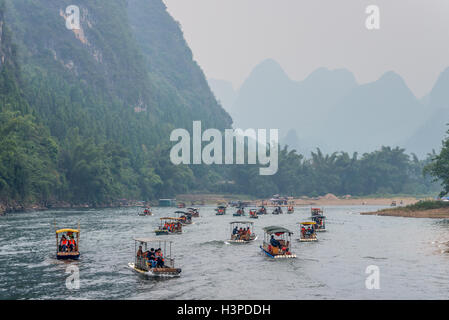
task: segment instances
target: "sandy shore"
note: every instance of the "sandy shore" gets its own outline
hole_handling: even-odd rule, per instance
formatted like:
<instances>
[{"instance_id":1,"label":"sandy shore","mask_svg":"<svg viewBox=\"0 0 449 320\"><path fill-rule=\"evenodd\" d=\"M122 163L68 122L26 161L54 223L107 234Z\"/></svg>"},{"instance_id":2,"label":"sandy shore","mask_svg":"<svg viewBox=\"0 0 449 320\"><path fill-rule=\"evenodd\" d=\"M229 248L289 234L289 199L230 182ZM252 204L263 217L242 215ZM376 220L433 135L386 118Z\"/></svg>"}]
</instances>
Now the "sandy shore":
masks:
<instances>
[{"instance_id":1,"label":"sandy shore","mask_svg":"<svg viewBox=\"0 0 449 320\"><path fill-rule=\"evenodd\" d=\"M340 206L363 205L372 205L387 206L391 205L392 201L396 201L398 205L402 201L403 205L408 205L416 203L419 200L415 198L360 198L338 199L323 198L319 199L294 199L294 206L305 206L309 205L324 206Z\"/></svg>"},{"instance_id":2,"label":"sandy shore","mask_svg":"<svg viewBox=\"0 0 449 320\"><path fill-rule=\"evenodd\" d=\"M397 209L386 209L374 212L365 212L360 215L368 215L391 216L404 217L421 218L449 218L449 208L442 208L436 209L422 210L414 211L405 209L401 210L400 208Z\"/></svg>"}]
</instances>

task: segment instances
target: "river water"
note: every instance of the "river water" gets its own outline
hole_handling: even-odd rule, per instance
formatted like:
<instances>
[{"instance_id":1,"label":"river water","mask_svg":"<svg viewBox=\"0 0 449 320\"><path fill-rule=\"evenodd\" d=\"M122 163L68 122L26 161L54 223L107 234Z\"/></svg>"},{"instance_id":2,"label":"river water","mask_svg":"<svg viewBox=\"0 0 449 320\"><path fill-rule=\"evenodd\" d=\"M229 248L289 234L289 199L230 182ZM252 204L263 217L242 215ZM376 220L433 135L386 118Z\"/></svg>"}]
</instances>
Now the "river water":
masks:
<instances>
[{"instance_id":1,"label":"river water","mask_svg":"<svg viewBox=\"0 0 449 320\"><path fill-rule=\"evenodd\" d=\"M295 241L298 236L298 222L310 217L310 207L297 207L294 214L265 215L254 221L258 240L251 244L229 245L224 242L229 235L229 222L236 219L231 208L225 216L215 216L214 207L200 206L200 218L194 218L194 225L185 226L182 234L165 236L174 241L173 250L176 266L182 268L181 277L170 279L146 279L127 268L127 263L133 261L134 244L133 237L154 237L153 231L158 225L160 217L172 215L174 208L153 208L154 216L142 217L137 215L141 208L125 208L90 210L60 210L9 214L0 218L0 299L449 299L449 220L401 218L359 215L360 211L372 211L382 208L369 206L323 207L327 220L327 232L318 233L319 242L313 243L300 243ZM270 225L279 225L294 231L292 251L297 254L297 259L277 260L271 259L262 254L259 247L263 238L262 228ZM64 262L55 259L54 219L59 227L77 227L78 220L81 226L80 261ZM80 288L73 290L66 287L67 268L74 265L79 268ZM379 267L379 289L366 289L365 280L371 275L365 271L370 264Z\"/></svg>"}]
</instances>

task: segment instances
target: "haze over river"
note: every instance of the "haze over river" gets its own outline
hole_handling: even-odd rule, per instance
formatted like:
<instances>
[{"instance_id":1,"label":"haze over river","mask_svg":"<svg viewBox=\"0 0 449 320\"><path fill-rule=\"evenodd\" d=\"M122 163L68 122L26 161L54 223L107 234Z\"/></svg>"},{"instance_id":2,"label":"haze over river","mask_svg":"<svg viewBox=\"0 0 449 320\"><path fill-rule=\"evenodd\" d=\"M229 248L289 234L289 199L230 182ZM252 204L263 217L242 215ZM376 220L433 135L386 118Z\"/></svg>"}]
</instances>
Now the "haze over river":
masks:
<instances>
[{"instance_id":1,"label":"haze over river","mask_svg":"<svg viewBox=\"0 0 449 320\"><path fill-rule=\"evenodd\" d=\"M318 233L319 242L313 243L298 243L298 222L310 217L310 207L297 207L294 214L271 215L271 207L268 214L253 220L247 217L233 217L234 208L228 208L226 216L216 216L212 206L200 206L200 218L193 218L195 224L184 227L182 235L163 236L174 241L173 248L176 266L182 268L181 277L172 279L145 279L128 268L127 263L133 261L134 246L133 237L155 237L153 230L158 226L160 217L171 216L176 208L153 208L153 216L142 217L137 215L143 208L124 208L89 210L59 210L10 214L0 218L0 299L449 299L449 220L370 216L358 215L362 211L373 211L382 207L359 206L343 207L324 207L324 213L327 217L327 232ZM276 260L266 257L259 248L263 238L262 228L271 225L279 225L294 231L291 251L297 254L297 259ZM79 261L67 262L55 260L55 247L54 218L59 227L76 227L79 220L81 226L80 245L81 257ZM238 245L224 244L230 233L229 222L235 220L249 220L254 222L258 240L250 244ZM366 268L371 265L379 266L380 273L380 290L370 290L365 287ZM66 267L77 264L80 271L80 290L69 290L66 286Z\"/></svg>"}]
</instances>

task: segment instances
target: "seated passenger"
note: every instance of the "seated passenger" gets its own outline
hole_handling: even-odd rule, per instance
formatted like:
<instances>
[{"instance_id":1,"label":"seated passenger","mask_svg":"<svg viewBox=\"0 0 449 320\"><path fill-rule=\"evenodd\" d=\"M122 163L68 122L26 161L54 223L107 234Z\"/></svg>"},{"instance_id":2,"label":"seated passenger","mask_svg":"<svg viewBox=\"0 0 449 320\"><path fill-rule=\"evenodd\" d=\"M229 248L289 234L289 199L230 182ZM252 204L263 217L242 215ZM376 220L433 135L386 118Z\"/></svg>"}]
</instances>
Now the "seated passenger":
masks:
<instances>
[{"instance_id":1,"label":"seated passenger","mask_svg":"<svg viewBox=\"0 0 449 320\"><path fill-rule=\"evenodd\" d=\"M68 247L68 242L65 236L66 235L63 235L60 242L59 251L64 252L66 252Z\"/></svg>"},{"instance_id":2,"label":"seated passenger","mask_svg":"<svg viewBox=\"0 0 449 320\"><path fill-rule=\"evenodd\" d=\"M69 249L71 252L75 251L76 247L76 243L73 237L73 235L69 241L68 240Z\"/></svg>"},{"instance_id":3,"label":"seated passenger","mask_svg":"<svg viewBox=\"0 0 449 320\"><path fill-rule=\"evenodd\" d=\"M149 252L148 250L147 257L149 260L155 259L155 249L153 248L151 248Z\"/></svg>"},{"instance_id":4,"label":"seated passenger","mask_svg":"<svg viewBox=\"0 0 449 320\"><path fill-rule=\"evenodd\" d=\"M164 267L164 262L163 255L161 249L162 248L158 248L156 251L155 255L156 261L156 265L159 269L160 268Z\"/></svg>"}]
</instances>

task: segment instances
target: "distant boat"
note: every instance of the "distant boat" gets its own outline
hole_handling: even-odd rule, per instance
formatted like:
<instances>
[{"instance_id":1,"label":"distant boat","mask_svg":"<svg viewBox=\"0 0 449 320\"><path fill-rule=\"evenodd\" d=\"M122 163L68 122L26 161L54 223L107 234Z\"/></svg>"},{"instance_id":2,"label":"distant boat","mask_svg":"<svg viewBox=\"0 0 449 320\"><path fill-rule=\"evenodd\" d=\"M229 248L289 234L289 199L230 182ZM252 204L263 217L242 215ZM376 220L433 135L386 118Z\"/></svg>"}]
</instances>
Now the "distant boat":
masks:
<instances>
[{"instance_id":1,"label":"distant boat","mask_svg":"<svg viewBox=\"0 0 449 320\"><path fill-rule=\"evenodd\" d=\"M245 215L244 210L244 209L245 208L241 207L236 211L237 212L232 215L235 216L243 216Z\"/></svg>"},{"instance_id":2,"label":"distant boat","mask_svg":"<svg viewBox=\"0 0 449 320\"><path fill-rule=\"evenodd\" d=\"M214 210L216 211L216 215L225 215L226 213L226 206L219 206Z\"/></svg>"},{"instance_id":3,"label":"distant boat","mask_svg":"<svg viewBox=\"0 0 449 320\"><path fill-rule=\"evenodd\" d=\"M257 211L254 209L250 209L249 214L249 218L256 219L258 219Z\"/></svg>"},{"instance_id":4,"label":"distant boat","mask_svg":"<svg viewBox=\"0 0 449 320\"><path fill-rule=\"evenodd\" d=\"M153 215L151 210L149 208L145 208L145 210L141 213L137 214L140 216L149 216Z\"/></svg>"},{"instance_id":5,"label":"distant boat","mask_svg":"<svg viewBox=\"0 0 449 320\"><path fill-rule=\"evenodd\" d=\"M193 217L197 217L201 216L199 214L199 209L197 208L190 207L188 208L187 209L189 214Z\"/></svg>"},{"instance_id":6,"label":"distant boat","mask_svg":"<svg viewBox=\"0 0 449 320\"><path fill-rule=\"evenodd\" d=\"M179 203L178 203L177 207L180 208L185 208L186 206L187 205L183 202Z\"/></svg>"},{"instance_id":7,"label":"distant boat","mask_svg":"<svg viewBox=\"0 0 449 320\"><path fill-rule=\"evenodd\" d=\"M189 212L179 211L175 211L175 213L180 220L183 225L188 225L193 223L192 218L192 214Z\"/></svg>"}]
</instances>

